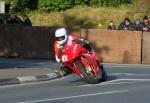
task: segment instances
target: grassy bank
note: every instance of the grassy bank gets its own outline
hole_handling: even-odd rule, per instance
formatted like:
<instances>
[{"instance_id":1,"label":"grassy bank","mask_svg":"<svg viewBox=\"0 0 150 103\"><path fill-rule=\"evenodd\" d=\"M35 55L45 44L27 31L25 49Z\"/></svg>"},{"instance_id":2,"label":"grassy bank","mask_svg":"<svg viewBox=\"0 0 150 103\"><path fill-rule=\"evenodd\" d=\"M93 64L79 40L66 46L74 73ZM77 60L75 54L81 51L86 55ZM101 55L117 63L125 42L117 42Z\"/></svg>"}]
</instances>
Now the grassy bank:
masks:
<instances>
[{"instance_id":1,"label":"grassy bank","mask_svg":"<svg viewBox=\"0 0 150 103\"><path fill-rule=\"evenodd\" d=\"M61 26L72 27L91 28L100 28L105 29L107 26L110 20L113 20L117 26L123 19L123 18L128 17L133 21L138 17L142 17L141 18L145 15L146 15L150 16L150 0L136 0L139 2L137 2L132 5L122 5L121 7L117 8L107 8L105 7L95 8L84 6L77 6L71 9L61 12L50 12L50 13L38 10L37 11L33 11L28 14L33 23L33 25L52 26Z\"/></svg>"}]
</instances>

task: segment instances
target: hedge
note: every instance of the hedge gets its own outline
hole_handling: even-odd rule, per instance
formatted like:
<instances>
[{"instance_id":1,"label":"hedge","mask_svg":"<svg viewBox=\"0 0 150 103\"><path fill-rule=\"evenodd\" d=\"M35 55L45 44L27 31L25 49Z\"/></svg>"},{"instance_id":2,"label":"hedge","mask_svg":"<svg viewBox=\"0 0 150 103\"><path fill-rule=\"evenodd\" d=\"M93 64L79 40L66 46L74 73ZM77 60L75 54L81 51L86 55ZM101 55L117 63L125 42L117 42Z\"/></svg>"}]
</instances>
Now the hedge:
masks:
<instances>
[{"instance_id":1,"label":"hedge","mask_svg":"<svg viewBox=\"0 0 150 103\"><path fill-rule=\"evenodd\" d=\"M18 12L25 12L36 9L41 9L49 12L50 11L60 11L70 8L74 7L76 5L84 5L98 7L104 7L102 6L109 7L118 7L123 4L133 4L131 3L135 0L5 0L6 3L10 3L11 5L12 10Z\"/></svg>"}]
</instances>

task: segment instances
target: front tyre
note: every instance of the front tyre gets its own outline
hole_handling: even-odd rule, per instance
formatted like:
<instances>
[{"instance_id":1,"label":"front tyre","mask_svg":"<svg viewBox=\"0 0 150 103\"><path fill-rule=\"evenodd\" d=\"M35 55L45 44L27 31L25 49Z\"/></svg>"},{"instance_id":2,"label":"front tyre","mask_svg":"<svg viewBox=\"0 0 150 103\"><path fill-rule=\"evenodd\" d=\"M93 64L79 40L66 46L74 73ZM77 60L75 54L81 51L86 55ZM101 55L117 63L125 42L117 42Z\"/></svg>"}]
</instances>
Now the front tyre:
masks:
<instances>
[{"instance_id":1,"label":"front tyre","mask_svg":"<svg viewBox=\"0 0 150 103\"><path fill-rule=\"evenodd\" d=\"M95 78L95 75L93 71L93 73L91 72L89 76L89 72L88 74L83 64L79 61L77 61L76 64L77 67L83 76L83 79L86 79L84 80L91 84L96 84L100 82L101 81L97 78Z\"/></svg>"}]
</instances>

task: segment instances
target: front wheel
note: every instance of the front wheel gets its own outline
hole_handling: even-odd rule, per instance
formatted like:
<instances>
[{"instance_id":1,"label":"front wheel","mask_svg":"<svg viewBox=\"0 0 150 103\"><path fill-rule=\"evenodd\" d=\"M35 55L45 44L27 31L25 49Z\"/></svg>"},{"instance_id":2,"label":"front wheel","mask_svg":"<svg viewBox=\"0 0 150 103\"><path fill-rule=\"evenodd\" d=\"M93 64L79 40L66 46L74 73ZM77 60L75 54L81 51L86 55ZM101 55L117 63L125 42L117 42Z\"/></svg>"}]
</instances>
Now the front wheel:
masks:
<instances>
[{"instance_id":1,"label":"front wheel","mask_svg":"<svg viewBox=\"0 0 150 103\"><path fill-rule=\"evenodd\" d=\"M95 79L95 75L93 71L92 71L89 73L88 74L83 64L79 61L77 61L76 64L77 67L83 76L83 80L84 78L88 83L92 84L96 84L100 82L100 79L96 78ZM91 66L90 65L90 67L91 67Z\"/></svg>"}]
</instances>

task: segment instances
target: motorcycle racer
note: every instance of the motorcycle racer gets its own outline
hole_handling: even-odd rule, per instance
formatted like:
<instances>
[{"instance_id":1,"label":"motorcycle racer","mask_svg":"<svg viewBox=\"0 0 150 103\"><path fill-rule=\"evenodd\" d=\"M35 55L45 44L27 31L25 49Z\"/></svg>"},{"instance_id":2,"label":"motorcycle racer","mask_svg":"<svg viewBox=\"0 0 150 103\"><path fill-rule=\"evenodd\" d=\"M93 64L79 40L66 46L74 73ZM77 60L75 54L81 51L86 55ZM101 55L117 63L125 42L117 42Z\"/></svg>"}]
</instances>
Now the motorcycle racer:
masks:
<instances>
[{"instance_id":1,"label":"motorcycle racer","mask_svg":"<svg viewBox=\"0 0 150 103\"><path fill-rule=\"evenodd\" d=\"M88 41L84 40L85 39L80 39L75 36L71 34L68 34L67 30L64 28L58 28L55 32L55 36L56 40L55 40L54 44L55 58L57 62L61 62L62 63L66 61L67 59L67 57L65 56L62 57L62 61L60 61L60 58L62 53L65 48L66 50L68 46L72 45L73 40L74 41L78 43L82 44L83 47L88 50L93 57L94 57L97 62L98 66L99 64L100 58L98 56L97 57L95 53L91 48ZM61 76L65 76L73 72L71 70L69 67L62 66L60 69L60 74Z\"/></svg>"}]
</instances>

